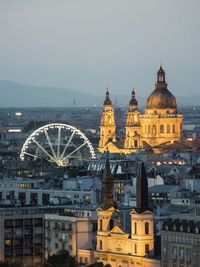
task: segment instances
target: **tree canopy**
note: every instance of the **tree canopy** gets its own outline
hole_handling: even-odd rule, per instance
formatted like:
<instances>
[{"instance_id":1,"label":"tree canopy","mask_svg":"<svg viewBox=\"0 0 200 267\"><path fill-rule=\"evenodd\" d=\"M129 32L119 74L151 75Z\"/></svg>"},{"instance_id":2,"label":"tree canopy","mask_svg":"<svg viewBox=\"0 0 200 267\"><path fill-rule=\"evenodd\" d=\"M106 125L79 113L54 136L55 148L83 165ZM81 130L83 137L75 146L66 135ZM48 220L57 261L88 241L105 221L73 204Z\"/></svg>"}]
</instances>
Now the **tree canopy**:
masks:
<instances>
[{"instance_id":1,"label":"tree canopy","mask_svg":"<svg viewBox=\"0 0 200 267\"><path fill-rule=\"evenodd\" d=\"M49 257L44 266L45 267L78 267L78 263L76 262L75 258L70 255L68 251L59 251L58 253L53 255Z\"/></svg>"}]
</instances>

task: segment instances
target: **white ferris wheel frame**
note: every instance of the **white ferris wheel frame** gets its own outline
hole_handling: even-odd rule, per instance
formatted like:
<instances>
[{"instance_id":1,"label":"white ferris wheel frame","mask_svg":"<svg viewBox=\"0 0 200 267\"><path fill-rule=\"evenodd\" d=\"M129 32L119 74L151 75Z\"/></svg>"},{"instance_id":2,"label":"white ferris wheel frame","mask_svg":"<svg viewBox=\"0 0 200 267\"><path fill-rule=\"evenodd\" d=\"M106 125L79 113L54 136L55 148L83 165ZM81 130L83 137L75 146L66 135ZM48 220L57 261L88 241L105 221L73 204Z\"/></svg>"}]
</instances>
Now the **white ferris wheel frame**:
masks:
<instances>
[{"instance_id":1,"label":"white ferris wheel frame","mask_svg":"<svg viewBox=\"0 0 200 267\"><path fill-rule=\"evenodd\" d=\"M78 129L70 125L65 124L61 123L53 123L42 126L29 135L22 147L20 155L22 162L25 158L25 154L32 157L36 159L37 158L41 158L36 155L27 152L26 150L31 142L35 143L43 152L49 159L48 161L56 163L59 167L67 166L63 163L67 160L76 152L82 148L83 146L87 145L88 148L91 155L91 158L96 158L93 146L92 145L88 138ZM80 138L84 140L84 142L67 155L65 155L66 151L72 140L74 136L74 135L78 135ZM62 151L63 152L60 151L61 139L61 129L71 130L71 134L69 138ZM37 136L41 133L44 133L52 154L49 153L39 142L35 140L35 136ZM57 144L56 151L54 148L48 133L48 128L53 129L58 129Z\"/></svg>"}]
</instances>

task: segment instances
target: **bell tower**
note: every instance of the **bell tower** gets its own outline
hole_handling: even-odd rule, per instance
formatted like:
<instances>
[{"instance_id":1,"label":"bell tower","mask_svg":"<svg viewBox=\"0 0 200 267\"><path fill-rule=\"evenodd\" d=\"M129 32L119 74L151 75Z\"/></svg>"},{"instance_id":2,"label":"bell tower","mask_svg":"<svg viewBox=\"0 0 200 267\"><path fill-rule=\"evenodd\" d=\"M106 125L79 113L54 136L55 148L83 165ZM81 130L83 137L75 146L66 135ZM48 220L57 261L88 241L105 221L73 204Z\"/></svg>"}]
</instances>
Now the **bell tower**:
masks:
<instances>
[{"instance_id":1,"label":"bell tower","mask_svg":"<svg viewBox=\"0 0 200 267\"><path fill-rule=\"evenodd\" d=\"M97 209L98 217L97 241L97 251L106 250L108 249L108 243L106 239L109 235L110 230L114 227L114 224L116 224L116 211L117 213L116 205L113 194L114 184L113 178L110 167L109 158L108 159L109 154L107 150L105 165L105 167L102 180L102 198L100 203L100 207Z\"/></svg>"},{"instance_id":2,"label":"bell tower","mask_svg":"<svg viewBox=\"0 0 200 267\"><path fill-rule=\"evenodd\" d=\"M136 208L131 211L131 239L135 241L135 253L139 256L145 256L149 254L153 254L154 252L154 227L153 212L149 209L148 204L148 184L147 177L145 169L143 162L140 162L138 166L137 174L136 187Z\"/></svg>"},{"instance_id":3,"label":"bell tower","mask_svg":"<svg viewBox=\"0 0 200 267\"><path fill-rule=\"evenodd\" d=\"M125 128L126 132L124 144L124 148L139 148L140 146L140 136L141 132L140 117L140 113L138 110L138 105L137 101L135 97L135 91L133 88L132 92L131 97L128 108L126 120L126 124Z\"/></svg>"},{"instance_id":4,"label":"bell tower","mask_svg":"<svg viewBox=\"0 0 200 267\"><path fill-rule=\"evenodd\" d=\"M99 148L101 148L105 147L105 146L108 141L115 142L116 140L116 127L115 123L114 110L110 98L108 89L107 88L103 109L101 116L100 129L100 133Z\"/></svg>"}]
</instances>

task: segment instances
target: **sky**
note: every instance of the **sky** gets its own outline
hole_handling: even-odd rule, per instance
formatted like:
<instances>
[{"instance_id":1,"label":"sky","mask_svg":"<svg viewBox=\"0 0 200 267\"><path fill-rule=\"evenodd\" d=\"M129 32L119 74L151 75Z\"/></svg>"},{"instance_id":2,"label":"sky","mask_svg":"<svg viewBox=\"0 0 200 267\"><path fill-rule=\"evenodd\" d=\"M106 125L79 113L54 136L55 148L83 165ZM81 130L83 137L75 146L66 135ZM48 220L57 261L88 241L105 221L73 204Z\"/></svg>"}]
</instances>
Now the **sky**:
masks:
<instances>
[{"instance_id":1,"label":"sky","mask_svg":"<svg viewBox=\"0 0 200 267\"><path fill-rule=\"evenodd\" d=\"M166 72L169 89L176 95L200 94L200 64L200 0L170 0L166 1L162 0L80 0L0 0L0 80L15 81L32 85L64 87L95 95L104 95L107 85L113 94L129 94L134 85L137 95L146 96L153 90L156 77L156 72L161 62Z\"/></svg>"}]
</instances>

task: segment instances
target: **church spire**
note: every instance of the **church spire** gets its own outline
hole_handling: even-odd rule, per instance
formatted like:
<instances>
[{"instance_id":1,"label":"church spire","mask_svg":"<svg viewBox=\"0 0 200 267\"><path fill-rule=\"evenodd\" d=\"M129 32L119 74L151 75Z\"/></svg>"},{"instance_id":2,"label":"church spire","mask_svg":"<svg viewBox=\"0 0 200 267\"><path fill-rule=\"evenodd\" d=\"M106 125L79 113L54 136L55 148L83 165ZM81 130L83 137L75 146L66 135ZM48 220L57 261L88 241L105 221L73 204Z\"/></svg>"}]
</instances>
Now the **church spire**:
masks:
<instances>
[{"instance_id":1,"label":"church spire","mask_svg":"<svg viewBox=\"0 0 200 267\"><path fill-rule=\"evenodd\" d=\"M106 93L104 104L105 105L112 105L112 101L111 103L108 87Z\"/></svg>"},{"instance_id":2,"label":"church spire","mask_svg":"<svg viewBox=\"0 0 200 267\"><path fill-rule=\"evenodd\" d=\"M111 172L109 158L109 153L107 149L106 156L105 167L102 180L102 199L100 205L101 208L106 210L107 209L113 207L117 208L116 207L116 204L113 197L113 190L114 186L113 177Z\"/></svg>"},{"instance_id":3,"label":"church spire","mask_svg":"<svg viewBox=\"0 0 200 267\"><path fill-rule=\"evenodd\" d=\"M136 110L138 108L138 104L136 99L135 96L135 91L133 87L131 94L131 99L129 103L129 108L132 112L132 110Z\"/></svg>"},{"instance_id":4,"label":"church spire","mask_svg":"<svg viewBox=\"0 0 200 267\"><path fill-rule=\"evenodd\" d=\"M147 177L144 164L143 162L139 162L138 168L137 171L136 189L136 209L140 212L144 211L148 209L148 184Z\"/></svg>"}]
</instances>

